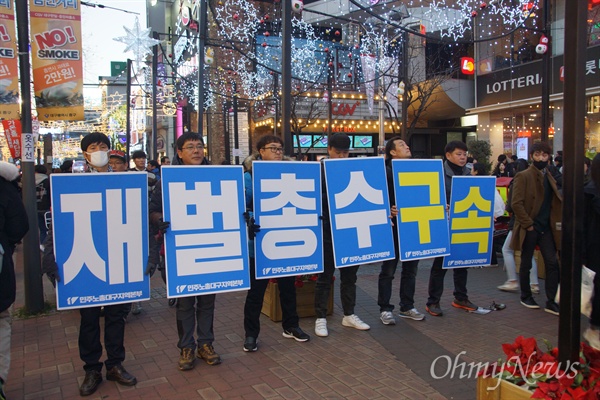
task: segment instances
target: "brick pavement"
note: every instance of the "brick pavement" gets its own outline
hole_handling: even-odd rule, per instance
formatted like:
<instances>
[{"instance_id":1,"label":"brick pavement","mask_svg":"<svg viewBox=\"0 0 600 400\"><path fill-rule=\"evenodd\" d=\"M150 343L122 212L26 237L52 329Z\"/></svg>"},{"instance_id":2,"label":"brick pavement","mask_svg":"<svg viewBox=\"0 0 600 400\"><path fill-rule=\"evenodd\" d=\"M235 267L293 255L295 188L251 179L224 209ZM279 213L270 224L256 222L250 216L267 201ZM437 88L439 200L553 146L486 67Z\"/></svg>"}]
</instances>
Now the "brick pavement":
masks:
<instances>
[{"instance_id":1,"label":"brick pavement","mask_svg":"<svg viewBox=\"0 0 600 400\"><path fill-rule=\"evenodd\" d=\"M501 268L471 269L468 285L471 301L485 307L493 300L507 304L507 309L484 315L474 315L452 308L452 272L448 273L442 305L446 315L439 318L428 316L425 321L400 320L396 326L384 326L379 321L379 310L376 303L378 265L361 266L358 284L357 314L372 327L370 331L362 332L341 326L342 310L336 290L334 316L329 317L330 337L321 339L314 335L314 318L301 319L301 327L311 334L311 342L299 343L282 337L280 325L263 316L258 353L242 352L243 336L242 316L245 291L218 295L215 320L215 348L223 358L222 365L210 366L199 360L194 370L182 372L177 369L178 352L174 309L168 307L162 282L156 275L153 279L152 300L143 303L143 312L138 316L130 316L126 328L125 346L127 351L126 368L138 378L138 386L129 389L105 380L92 398L132 399L321 399L475 399L475 377L459 378L460 369L450 378L448 361L460 354L460 360L467 363L493 361L502 355L501 344L512 341L520 334L557 343L558 318L540 310L530 310L520 306L518 294L501 292L494 288L506 279ZM79 398L78 387L84 375L77 347L79 316L78 311L62 311L46 316L13 321L12 362L7 388L8 399L62 399ZM416 306L424 312L431 261L422 261L417 279ZM17 307L23 306L22 273L19 269ZM393 302L398 303L399 270L394 283ZM45 283L45 297L54 302L52 287ZM430 367L437 358L433 375ZM17 268L22 264L17 253Z\"/></svg>"}]
</instances>

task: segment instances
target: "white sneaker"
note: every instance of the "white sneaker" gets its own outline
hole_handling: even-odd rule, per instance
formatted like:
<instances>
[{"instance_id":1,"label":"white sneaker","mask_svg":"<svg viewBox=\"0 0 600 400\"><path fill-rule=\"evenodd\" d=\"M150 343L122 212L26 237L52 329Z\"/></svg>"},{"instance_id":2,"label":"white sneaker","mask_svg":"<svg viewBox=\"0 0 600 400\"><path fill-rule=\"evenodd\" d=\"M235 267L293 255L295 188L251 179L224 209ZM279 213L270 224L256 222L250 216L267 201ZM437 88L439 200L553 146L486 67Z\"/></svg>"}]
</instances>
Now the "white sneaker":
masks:
<instances>
[{"instance_id":1,"label":"white sneaker","mask_svg":"<svg viewBox=\"0 0 600 400\"><path fill-rule=\"evenodd\" d=\"M344 316L342 321L342 325L348 327L352 327L359 330L369 330L370 326L362 321L356 314L353 314L349 316Z\"/></svg>"},{"instance_id":2,"label":"white sneaker","mask_svg":"<svg viewBox=\"0 0 600 400\"><path fill-rule=\"evenodd\" d=\"M383 324L388 325L395 325L396 323L396 321L391 311L384 311L382 312L381 313L380 318Z\"/></svg>"},{"instance_id":3,"label":"white sneaker","mask_svg":"<svg viewBox=\"0 0 600 400\"><path fill-rule=\"evenodd\" d=\"M519 287L517 281L506 281L505 283L497 287L500 291L514 292L518 291Z\"/></svg>"},{"instance_id":4,"label":"white sneaker","mask_svg":"<svg viewBox=\"0 0 600 400\"><path fill-rule=\"evenodd\" d=\"M416 308L412 308L411 310L405 311L399 311L399 316L403 318L407 318L419 321L423 320L425 317L425 315L419 312Z\"/></svg>"},{"instance_id":5,"label":"white sneaker","mask_svg":"<svg viewBox=\"0 0 600 400\"><path fill-rule=\"evenodd\" d=\"M327 337L328 335L327 322L326 318L317 318L315 324L315 334L320 337Z\"/></svg>"},{"instance_id":6,"label":"white sneaker","mask_svg":"<svg viewBox=\"0 0 600 400\"><path fill-rule=\"evenodd\" d=\"M588 327L583 334L583 338L588 342L590 346L597 350L600 350L600 332L599 330Z\"/></svg>"}]
</instances>

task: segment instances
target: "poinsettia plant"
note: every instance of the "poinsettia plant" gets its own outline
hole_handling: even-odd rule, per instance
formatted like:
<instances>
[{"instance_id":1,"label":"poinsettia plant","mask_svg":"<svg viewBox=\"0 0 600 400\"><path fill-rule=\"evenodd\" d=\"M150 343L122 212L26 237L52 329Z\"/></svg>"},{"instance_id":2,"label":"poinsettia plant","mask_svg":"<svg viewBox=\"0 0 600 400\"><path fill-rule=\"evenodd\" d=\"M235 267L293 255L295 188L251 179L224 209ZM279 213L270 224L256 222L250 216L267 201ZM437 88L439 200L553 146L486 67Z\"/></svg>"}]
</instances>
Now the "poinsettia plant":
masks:
<instances>
[{"instance_id":1,"label":"poinsettia plant","mask_svg":"<svg viewBox=\"0 0 600 400\"><path fill-rule=\"evenodd\" d=\"M501 360L488 366L479 372L479 376L499 378L505 380L533 391L531 398L536 399L561 399L565 400L576 399L588 400L600 398L600 351L596 350L585 343L581 343L579 361L563 365L558 360L558 348L552 346L545 340L546 352L540 349L535 338L526 338L519 336L514 343L501 345L507 358L505 362Z\"/></svg>"}]
</instances>

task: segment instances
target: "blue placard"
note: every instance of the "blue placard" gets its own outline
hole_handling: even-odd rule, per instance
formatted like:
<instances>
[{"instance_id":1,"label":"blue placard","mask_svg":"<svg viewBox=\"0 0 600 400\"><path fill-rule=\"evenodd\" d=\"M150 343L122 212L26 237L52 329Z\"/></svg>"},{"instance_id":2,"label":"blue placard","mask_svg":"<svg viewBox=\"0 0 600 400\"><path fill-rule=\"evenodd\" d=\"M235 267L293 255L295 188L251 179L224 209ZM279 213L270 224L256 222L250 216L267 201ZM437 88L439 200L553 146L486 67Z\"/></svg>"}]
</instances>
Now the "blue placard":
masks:
<instances>
[{"instance_id":1,"label":"blue placard","mask_svg":"<svg viewBox=\"0 0 600 400\"><path fill-rule=\"evenodd\" d=\"M291 162L255 161L252 166L254 206L253 206L256 223L261 227L255 240L256 279L263 279L323 272L322 225L320 218L321 212L321 187L320 164L316 162Z\"/></svg>"},{"instance_id":2,"label":"blue placard","mask_svg":"<svg viewBox=\"0 0 600 400\"><path fill-rule=\"evenodd\" d=\"M450 245L449 241L443 166L442 160L392 160L395 199L398 210L398 227L400 260L405 261L446 255L450 254Z\"/></svg>"},{"instance_id":3,"label":"blue placard","mask_svg":"<svg viewBox=\"0 0 600 400\"><path fill-rule=\"evenodd\" d=\"M170 226L165 235L165 252L167 283L167 296L171 298L248 289L250 285L246 227L243 215L245 208L242 166L192 166L178 165L162 167L161 174L163 209L163 219L170 222Z\"/></svg>"},{"instance_id":4,"label":"blue placard","mask_svg":"<svg viewBox=\"0 0 600 400\"><path fill-rule=\"evenodd\" d=\"M331 159L323 160L327 190L327 197L329 208L333 239L335 268L376 262L395 258L395 252L391 227L389 198L385 170L384 159L380 157L371 158Z\"/></svg>"},{"instance_id":5,"label":"blue placard","mask_svg":"<svg viewBox=\"0 0 600 400\"><path fill-rule=\"evenodd\" d=\"M452 182L450 210L450 237L451 255L444 258L443 268L459 268L490 265L491 257L494 224L493 219L496 177L491 176L454 176Z\"/></svg>"},{"instance_id":6,"label":"blue placard","mask_svg":"<svg viewBox=\"0 0 600 400\"><path fill-rule=\"evenodd\" d=\"M148 256L148 193L146 172L128 172L123 173L55 174L50 176L51 184L54 252L61 280L56 284L57 309L67 309L109 305L150 299L150 279L144 272Z\"/></svg>"}]
</instances>

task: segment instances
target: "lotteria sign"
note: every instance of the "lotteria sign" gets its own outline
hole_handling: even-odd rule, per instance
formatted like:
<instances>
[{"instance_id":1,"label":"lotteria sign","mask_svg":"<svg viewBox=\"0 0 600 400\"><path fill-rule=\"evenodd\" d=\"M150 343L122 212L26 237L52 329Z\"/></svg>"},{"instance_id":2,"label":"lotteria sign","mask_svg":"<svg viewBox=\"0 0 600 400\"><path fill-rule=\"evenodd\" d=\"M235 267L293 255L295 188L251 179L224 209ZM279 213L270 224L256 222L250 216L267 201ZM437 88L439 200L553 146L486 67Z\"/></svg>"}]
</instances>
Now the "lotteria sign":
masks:
<instances>
[{"instance_id":1,"label":"lotteria sign","mask_svg":"<svg viewBox=\"0 0 600 400\"><path fill-rule=\"evenodd\" d=\"M533 98L541 96L543 77L541 73L541 59L533 62L515 66L511 68L500 69L488 74L477 76L477 103L475 107L479 107ZM585 86L591 88L600 86L600 46L587 48L586 57ZM562 55L551 58L552 70L550 85L550 94L563 93L564 68L564 57Z\"/></svg>"},{"instance_id":2,"label":"lotteria sign","mask_svg":"<svg viewBox=\"0 0 600 400\"><path fill-rule=\"evenodd\" d=\"M466 75L473 75L475 70L474 64L475 66L474 59L471 57L462 57L460 62L461 72Z\"/></svg>"}]
</instances>

